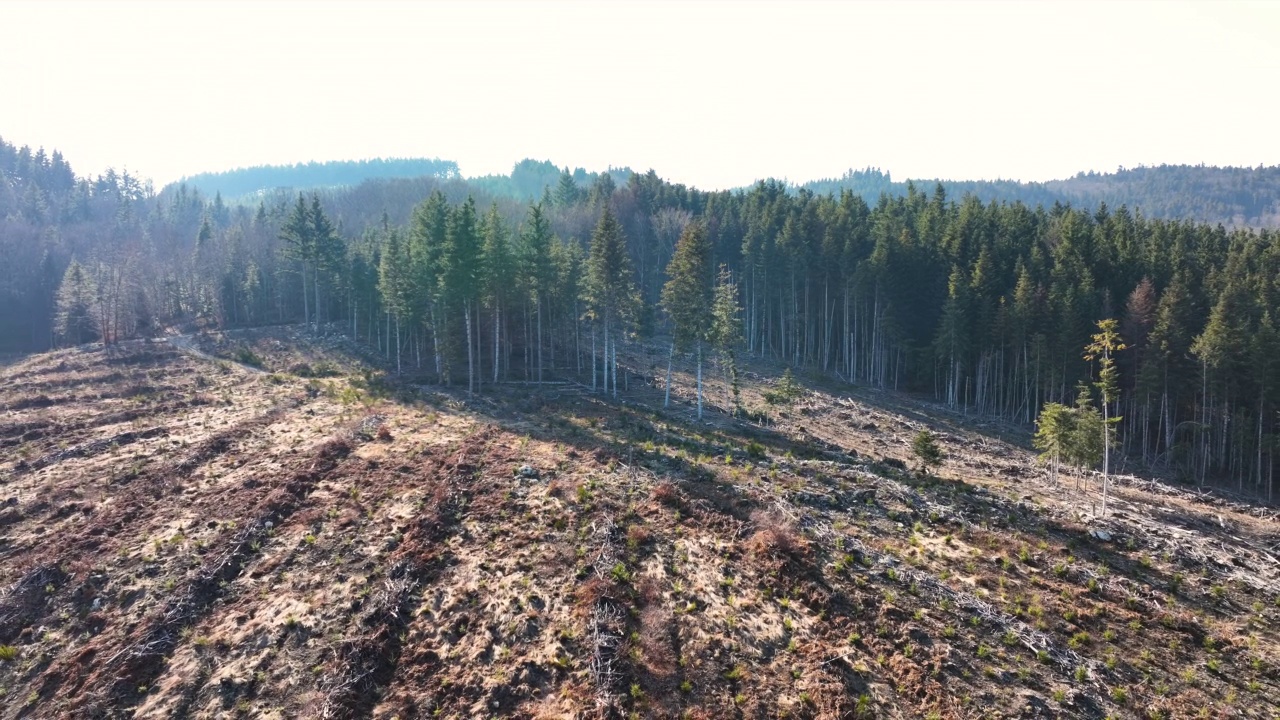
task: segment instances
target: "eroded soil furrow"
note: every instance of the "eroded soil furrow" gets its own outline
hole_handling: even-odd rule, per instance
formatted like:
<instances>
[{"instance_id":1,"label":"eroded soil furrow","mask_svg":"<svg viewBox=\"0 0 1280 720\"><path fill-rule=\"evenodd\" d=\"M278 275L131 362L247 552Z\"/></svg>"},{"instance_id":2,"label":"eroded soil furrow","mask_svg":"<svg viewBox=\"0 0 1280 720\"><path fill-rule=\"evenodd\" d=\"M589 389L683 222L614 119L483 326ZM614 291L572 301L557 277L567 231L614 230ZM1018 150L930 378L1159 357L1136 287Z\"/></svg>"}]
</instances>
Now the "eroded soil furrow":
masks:
<instances>
[{"instance_id":1,"label":"eroded soil furrow","mask_svg":"<svg viewBox=\"0 0 1280 720\"><path fill-rule=\"evenodd\" d=\"M498 431L487 426L465 439L453 454L432 456L421 472L428 486L425 501L388 563L381 588L359 622L368 632L345 640L335 650L335 657L320 684L326 695L322 713L325 718L350 718L367 716L378 699L373 688L392 686L397 671L406 632L420 598L418 590L430 584L451 553L443 542L453 531L463 510L480 497L495 492L490 484L476 481L486 464L486 454Z\"/></svg>"},{"instance_id":2,"label":"eroded soil furrow","mask_svg":"<svg viewBox=\"0 0 1280 720\"><path fill-rule=\"evenodd\" d=\"M93 672L85 676L72 673L70 668L50 669L43 687L50 692L69 679L78 694L91 700L71 705L71 712L82 716L120 715L140 700L138 688L147 686L164 670L164 660L177 647L181 631L195 623L226 591L269 537L271 528L287 519L304 503L306 497L324 477L338 470L352 449L348 439L334 439L325 443L285 480L272 484L267 495L251 512L245 525L222 550L208 556L185 587L136 627L126 630L123 638L106 632L90 642L77 658L96 658Z\"/></svg>"},{"instance_id":3,"label":"eroded soil furrow","mask_svg":"<svg viewBox=\"0 0 1280 720\"><path fill-rule=\"evenodd\" d=\"M181 459L137 474L126 473L112 478L110 483L123 488L112 500L105 511L96 512L81 536L59 549L59 555L81 558L84 562L113 551L103 539L117 537L122 532L145 525L163 509L157 501L177 491L187 482L192 471L225 453L236 442L275 422L298 403L294 402L278 405L263 413L218 432L200 442Z\"/></svg>"},{"instance_id":4,"label":"eroded soil furrow","mask_svg":"<svg viewBox=\"0 0 1280 720\"><path fill-rule=\"evenodd\" d=\"M66 509L90 513L88 521L77 527L77 532L53 544L38 538L12 544L5 552L5 561L10 567L59 568L69 565L81 569L71 575L63 573L60 581L42 584L43 602L32 602L22 582L6 593L0 608L24 608L20 613L8 610L13 619L0 630L9 641L42 621L55 605L53 601L65 595L70 598L81 617L89 612L92 600L99 592L94 579L99 574L86 572L88 568L101 567L117 552L120 539L152 524L168 510L161 501L186 481L190 470L216 457L233 443L278 419L286 412L286 406L278 406L269 411L218 433L200 444L181 461L144 472L130 480L110 502L100 508L79 503L62 503L55 512L55 520L67 517ZM47 498L30 505L21 521L30 524L42 509L54 503ZM260 489L246 489L251 497L264 495L271 488L264 486Z\"/></svg>"},{"instance_id":5,"label":"eroded soil furrow","mask_svg":"<svg viewBox=\"0 0 1280 720\"><path fill-rule=\"evenodd\" d=\"M169 418L194 408L210 405L214 400L208 396L194 395L183 399L177 399L144 405L114 412L94 412L82 420L68 420L64 417L57 420L33 420L0 427L0 449L57 438L61 444L81 438L90 431L103 427L134 422L142 418L150 419Z\"/></svg>"},{"instance_id":6,"label":"eroded soil furrow","mask_svg":"<svg viewBox=\"0 0 1280 720\"><path fill-rule=\"evenodd\" d=\"M19 393L24 395L37 394L47 391L65 389L88 385L106 386L123 381L131 381L138 382L146 379L145 375L139 374L127 374L119 371L106 373L80 373L67 376L61 376L56 379L36 381L10 385L8 390L0 392L0 396Z\"/></svg>"},{"instance_id":7,"label":"eroded soil furrow","mask_svg":"<svg viewBox=\"0 0 1280 720\"><path fill-rule=\"evenodd\" d=\"M29 464L25 471L37 470L65 460L77 458L89 458L111 449L125 446L141 440L168 435L168 428L159 426L141 430L124 432L75 446L42 456Z\"/></svg>"}]
</instances>

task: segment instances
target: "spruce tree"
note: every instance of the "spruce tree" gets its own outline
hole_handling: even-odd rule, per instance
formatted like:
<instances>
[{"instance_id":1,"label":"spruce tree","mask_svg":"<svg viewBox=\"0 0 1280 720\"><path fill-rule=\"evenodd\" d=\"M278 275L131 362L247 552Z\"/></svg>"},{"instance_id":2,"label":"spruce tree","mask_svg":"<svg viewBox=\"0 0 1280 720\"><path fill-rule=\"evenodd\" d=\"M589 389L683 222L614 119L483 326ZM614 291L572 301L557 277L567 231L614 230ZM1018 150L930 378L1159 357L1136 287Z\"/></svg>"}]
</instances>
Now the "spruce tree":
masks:
<instances>
[{"instance_id":1,"label":"spruce tree","mask_svg":"<svg viewBox=\"0 0 1280 720\"><path fill-rule=\"evenodd\" d=\"M1052 481L1057 482L1058 471L1062 458L1070 453L1069 445L1074 433L1074 424L1075 416L1070 407L1057 403L1047 403L1041 411L1036 421L1036 429L1033 439L1034 447L1041 451L1040 459L1052 465Z\"/></svg>"},{"instance_id":2,"label":"spruce tree","mask_svg":"<svg viewBox=\"0 0 1280 720\"><path fill-rule=\"evenodd\" d=\"M320 283L322 275L328 281L340 267L345 255L345 251L342 240L321 207L318 195L313 194L308 216L311 239L313 275L313 288L315 293L316 327L317 333L323 317L321 313Z\"/></svg>"},{"instance_id":3,"label":"spruce tree","mask_svg":"<svg viewBox=\"0 0 1280 720\"><path fill-rule=\"evenodd\" d=\"M94 321L93 304L96 293L92 278L78 261L73 258L64 274L57 293L55 324L55 331L59 337L76 345L88 342L93 338Z\"/></svg>"},{"instance_id":4,"label":"spruce tree","mask_svg":"<svg viewBox=\"0 0 1280 720\"><path fill-rule=\"evenodd\" d=\"M455 308L461 311L468 369L468 391L474 394L476 387L475 356L473 322L476 301L479 296L482 266L481 243L477 228L477 219L474 200L469 196L466 201L452 212L448 228L446 244L442 258L444 294L448 308Z\"/></svg>"},{"instance_id":5,"label":"spruce tree","mask_svg":"<svg viewBox=\"0 0 1280 720\"><path fill-rule=\"evenodd\" d=\"M1114 318L1097 321L1098 332L1092 336L1092 342L1085 347L1084 360L1091 362L1097 361L1099 365L1098 379L1095 384L1101 395L1102 423L1103 481L1102 516L1106 516L1109 487L1109 460L1114 426L1122 419L1118 416L1110 417L1110 405L1117 399L1119 391L1119 373L1114 357L1115 353L1125 350L1127 346L1122 343L1118 330L1118 323Z\"/></svg>"},{"instance_id":6,"label":"spruce tree","mask_svg":"<svg viewBox=\"0 0 1280 720\"><path fill-rule=\"evenodd\" d=\"M387 234L386 241L381 254L378 272L378 287L384 308L395 320L396 362L397 373L402 372L401 326L409 311L412 297L412 280L410 260L407 247L398 229L390 229Z\"/></svg>"},{"instance_id":7,"label":"spruce tree","mask_svg":"<svg viewBox=\"0 0 1280 720\"><path fill-rule=\"evenodd\" d=\"M941 466L945 454L937 443L935 435L927 430L921 430L914 436L912 444L912 451L920 463L918 471L920 475L928 475L931 468Z\"/></svg>"},{"instance_id":8,"label":"spruce tree","mask_svg":"<svg viewBox=\"0 0 1280 720\"><path fill-rule=\"evenodd\" d=\"M498 382L501 364L500 357L500 330L502 323L502 312L515 267L510 245L509 232L499 212L496 201L485 216L482 229L483 240L482 259L484 294L492 314L493 334L493 344L492 353L493 363L492 382Z\"/></svg>"},{"instance_id":9,"label":"spruce tree","mask_svg":"<svg viewBox=\"0 0 1280 720\"><path fill-rule=\"evenodd\" d=\"M613 395L617 396L616 336L621 335L627 322L633 319L638 301L628 253L622 228L610 209L606 206L593 233L587 265L587 295L592 315L596 323L603 328L604 352L604 391L608 392L610 362L613 364ZM593 389L595 385L594 359L593 361ZM610 359L611 342L613 346L613 360Z\"/></svg>"},{"instance_id":10,"label":"spruce tree","mask_svg":"<svg viewBox=\"0 0 1280 720\"><path fill-rule=\"evenodd\" d=\"M684 352L694 349L697 359L697 399L698 417L702 418L702 345L709 339L713 325L713 293L711 255L712 249L702 223L690 223L685 229L676 246L674 254L666 270L669 279L662 290L662 303L673 324L673 350ZM669 359L668 378L668 398L670 387L670 363Z\"/></svg>"},{"instance_id":11,"label":"spruce tree","mask_svg":"<svg viewBox=\"0 0 1280 720\"><path fill-rule=\"evenodd\" d=\"M552 231L542 202L529 207L517 252L519 263L519 276L533 307L533 329L536 338L532 344L535 348L536 378L541 383L543 376L543 322L545 311L555 279L555 272L552 259Z\"/></svg>"},{"instance_id":12,"label":"spruce tree","mask_svg":"<svg viewBox=\"0 0 1280 720\"><path fill-rule=\"evenodd\" d=\"M444 306L442 291L442 258L446 246L450 213L447 201L440 191L436 190L423 202L416 206L410 220L409 239L409 254L412 271L412 291L408 315L415 327L430 331L432 339L432 351L437 379L443 383L447 381L447 369L442 345L444 324L443 318Z\"/></svg>"},{"instance_id":13,"label":"spruce tree","mask_svg":"<svg viewBox=\"0 0 1280 720\"><path fill-rule=\"evenodd\" d=\"M733 415L740 409L740 381L735 352L742 342L742 325L740 317L741 310L738 299L738 287L726 265L721 265L714 293L711 334L712 344L723 359L726 366L730 388L730 402Z\"/></svg>"},{"instance_id":14,"label":"spruce tree","mask_svg":"<svg viewBox=\"0 0 1280 720\"><path fill-rule=\"evenodd\" d=\"M310 326L311 316L308 293L308 275L315 257L315 245L309 211L304 196L300 193L292 210L279 231L279 237L285 244L286 256L301 263L302 295L304 310L304 325Z\"/></svg>"}]
</instances>

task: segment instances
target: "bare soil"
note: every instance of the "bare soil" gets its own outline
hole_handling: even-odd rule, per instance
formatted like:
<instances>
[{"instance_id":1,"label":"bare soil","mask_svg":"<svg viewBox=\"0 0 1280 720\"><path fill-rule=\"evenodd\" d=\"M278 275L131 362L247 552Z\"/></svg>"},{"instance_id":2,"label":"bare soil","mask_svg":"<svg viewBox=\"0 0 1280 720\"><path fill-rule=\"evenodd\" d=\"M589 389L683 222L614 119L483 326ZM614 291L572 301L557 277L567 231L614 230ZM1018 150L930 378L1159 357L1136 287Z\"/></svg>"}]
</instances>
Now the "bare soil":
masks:
<instances>
[{"instance_id":1,"label":"bare soil","mask_svg":"<svg viewBox=\"0 0 1280 720\"><path fill-rule=\"evenodd\" d=\"M754 420L731 416L723 377L706 367L708 410L700 421L692 409L694 367L678 364L672 408L662 408L666 351L641 345L624 353L627 387L616 399L592 393L580 376L557 385L486 385L481 396L396 378L341 340L313 340L294 327L60 352L13 360L0 373L0 717L515 718L680 717L701 718L1276 717L1280 710L1280 528L1273 511L1136 478L1119 481L1108 518L1097 517L1097 479L1050 478L1025 447L1025 431L958 416L908 396L802 380L807 392L789 407L767 406L761 394L780 372L762 361L747 363L743 400ZM909 439L925 426L938 433L949 458L935 474L913 472Z\"/></svg>"}]
</instances>

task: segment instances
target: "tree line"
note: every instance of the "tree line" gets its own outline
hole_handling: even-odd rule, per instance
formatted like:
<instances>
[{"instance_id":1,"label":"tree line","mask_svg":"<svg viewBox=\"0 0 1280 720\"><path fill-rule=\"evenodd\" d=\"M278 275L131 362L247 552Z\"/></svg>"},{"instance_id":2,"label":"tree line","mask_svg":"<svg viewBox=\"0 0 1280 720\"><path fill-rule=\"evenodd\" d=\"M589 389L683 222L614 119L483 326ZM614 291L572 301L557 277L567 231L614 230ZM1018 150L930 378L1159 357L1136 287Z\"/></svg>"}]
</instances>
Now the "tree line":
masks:
<instances>
[{"instance_id":1,"label":"tree line","mask_svg":"<svg viewBox=\"0 0 1280 720\"><path fill-rule=\"evenodd\" d=\"M916 186L931 186L940 182L955 196L974 195L984 202L998 201L1050 206L1059 202L1094 208L1104 203L1116 207L1124 205L1134 210L1140 209L1147 217L1177 220L1189 220L1232 227L1280 227L1280 166L1250 168L1179 165L1160 165L1155 167L1121 168L1114 173L1082 172L1073 177L1045 182L1022 182L1010 180L971 181L914 181ZM850 170L840 177L803 183L802 187L818 194L852 192L873 203L881 194L906 195L909 181L894 181L889 174L872 167L860 170Z\"/></svg>"},{"instance_id":2,"label":"tree line","mask_svg":"<svg viewBox=\"0 0 1280 720\"><path fill-rule=\"evenodd\" d=\"M1280 290L1280 249L1275 232L1148 218L1125 207L1036 206L949 196L944 185L879 196L872 204L850 191L820 194L768 180L738 191L705 192L636 172L622 182L603 172L583 186L565 169L532 203L485 191L458 178L375 181L307 196L268 193L255 204L227 203L182 186L157 194L127 175L43 182L30 168L2 185L4 342L10 351L124 337L187 321L231 327L302 321L317 330L341 330L383 353L398 370L478 390L502 380L542 381L579 373L612 394L629 379L616 368L616 347L640 337L669 336L668 353L750 355L842 382L927 393L953 411L1032 425L1047 404L1093 407L1115 424L1112 469L1158 468L1195 482L1271 496L1280 406L1280 341L1274 317ZM1096 382L1099 364L1084 357L1100 320L1115 319L1114 393L1082 397L1078 386ZM24 202L35 186L42 203Z\"/></svg>"},{"instance_id":3,"label":"tree line","mask_svg":"<svg viewBox=\"0 0 1280 720\"><path fill-rule=\"evenodd\" d=\"M460 176L456 162L434 158L378 158L367 160L298 163L294 165L270 166L264 165L219 172L208 172L182 178L177 184L200 190L204 195L220 195L228 199L280 188L308 189L341 186L353 186L370 179L393 178L409 178L429 176L447 179Z\"/></svg>"}]
</instances>

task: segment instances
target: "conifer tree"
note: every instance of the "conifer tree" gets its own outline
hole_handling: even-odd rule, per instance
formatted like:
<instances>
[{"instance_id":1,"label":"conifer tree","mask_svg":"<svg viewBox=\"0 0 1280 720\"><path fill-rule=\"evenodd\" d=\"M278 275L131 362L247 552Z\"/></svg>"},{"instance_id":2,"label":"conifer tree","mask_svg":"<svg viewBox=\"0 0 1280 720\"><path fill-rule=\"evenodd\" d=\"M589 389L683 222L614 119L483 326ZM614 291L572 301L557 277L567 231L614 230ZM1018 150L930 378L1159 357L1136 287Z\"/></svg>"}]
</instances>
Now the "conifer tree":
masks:
<instances>
[{"instance_id":1,"label":"conifer tree","mask_svg":"<svg viewBox=\"0 0 1280 720\"><path fill-rule=\"evenodd\" d=\"M1098 379L1095 384L1101 395L1102 421L1103 481L1102 516L1106 516L1109 487L1109 460L1114 426L1122 419L1118 416L1110 417L1109 412L1110 405L1116 400L1119 390L1119 372L1114 359L1115 353L1125 350L1127 346L1122 343L1118 330L1118 323L1114 318L1097 321L1098 332L1092 336L1092 341L1085 349L1084 360L1091 362L1097 361L1099 365Z\"/></svg>"},{"instance_id":2,"label":"conifer tree","mask_svg":"<svg viewBox=\"0 0 1280 720\"><path fill-rule=\"evenodd\" d=\"M604 392L608 391L611 342L615 345L613 352L613 394L617 396L616 336L621 335L626 323L633 318L638 299L622 228L607 205L592 236L587 266L587 295L594 322L603 328L604 354ZM593 390L595 387L595 371L593 358Z\"/></svg>"},{"instance_id":3,"label":"conifer tree","mask_svg":"<svg viewBox=\"0 0 1280 720\"><path fill-rule=\"evenodd\" d=\"M1036 421L1036 429L1033 441L1034 446L1041 451L1040 459L1051 464L1053 482L1057 482L1058 470L1063 456L1070 454L1069 443L1074 434L1074 415L1071 408L1058 403L1050 403L1045 405Z\"/></svg>"},{"instance_id":4,"label":"conifer tree","mask_svg":"<svg viewBox=\"0 0 1280 720\"><path fill-rule=\"evenodd\" d=\"M96 293L92 278L80 263L73 258L65 272L57 293L55 324L55 330L58 336L74 345L78 345L89 341L93 336L94 321L93 304Z\"/></svg>"},{"instance_id":5,"label":"conifer tree","mask_svg":"<svg viewBox=\"0 0 1280 720\"><path fill-rule=\"evenodd\" d=\"M321 207L318 195L313 194L308 216L311 239L310 244L313 250L313 288L315 293L316 333L322 321L322 310L320 294L320 280L323 275L327 280L332 278L345 256L345 250L341 239Z\"/></svg>"},{"instance_id":6,"label":"conifer tree","mask_svg":"<svg viewBox=\"0 0 1280 720\"><path fill-rule=\"evenodd\" d=\"M447 201L440 191L436 190L424 201L416 206L410 219L409 242L409 254L412 271L412 287L409 314L416 328L429 330L432 337L432 351L437 379L441 382L447 382L447 371L442 344L444 303L442 293L442 257L446 246L450 213Z\"/></svg>"},{"instance_id":7,"label":"conifer tree","mask_svg":"<svg viewBox=\"0 0 1280 720\"><path fill-rule=\"evenodd\" d=\"M712 310L712 324L710 333L713 345L725 362L730 388L730 399L731 411L735 416L740 407L740 381L735 352L742 342L742 325L740 317L741 310L738 299L738 287L726 265L721 265L715 288Z\"/></svg>"},{"instance_id":8,"label":"conifer tree","mask_svg":"<svg viewBox=\"0 0 1280 720\"><path fill-rule=\"evenodd\" d=\"M1088 385L1082 382L1077 386L1077 394L1069 428L1070 432L1065 446L1067 459L1078 470L1096 467L1104 458L1104 434L1106 426L1098 409L1093 403ZM1080 490L1080 475L1077 471L1077 490Z\"/></svg>"},{"instance_id":9,"label":"conifer tree","mask_svg":"<svg viewBox=\"0 0 1280 720\"><path fill-rule=\"evenodd\" d=\"M545 309L555 280L555 273L552 258L552 231L542 203L530 205L517 252L520 268L520 276L533 304L533 321L536 338L534 343L537 381L541 382L543 375L543 321Z\"/></svg>"},{"instance_id":10,"label":"conifer tree","mask_svg":"<svg viewBox=\"0 0 1280 720\"><path fill-rule=\"evenodd\" d=\"M576 184L574 179L567 168L565 168L559 178L555 193L555 200L558 207L565 208L569 207L576 203L580 196L580 191Z\"/></svg>"},{"instance_id":11,"label":"conifer tree","mask_svg":"<svg viewBox=\"0 0 1280 720\"><path fill-rule=\"evenodd\" d=\"M301 263L302 294L304 313L304 324L310 327L311 315L308 296L308 274L315 257L315 246L308 209L303 196L300 192L296 204L280 230L280 238L286 245L286 252L289 257Z\"/></svg>"},{"instance_id":12,"label":"conifer tree","mask_svg":"<svg viewBox=\"0 0 1280 720\"><path fill-rule=\"evenodd\" d=\"M690 223L681 235L667 269L668 280L662 291L662 303L673 324L673 350L695 351L697 360L697 397L698 417L702 418L702 346L710 337L713 325L713 296L711 254L712 249L702 223ZM669 359L668 378L668 398L670 386L670 363Z\"/></svg>"},{"instance_id":13,"label":"conifer tree","mask_svg":"<svg viewBox=\"0 0 1280 720\"><path fill-rule=\"evenodd\" d=\"M402 371L401 325L409 312L412 294L412 278L410 261L407 248L398 229L390 229L387 234L386 241L381 254L378 277L378 288L381 295L383 307L395 320L396 352L396 362L397 374Z\"/></svg>"},{"instance_id":14,"label":"conifer tree","mask_svg":"<svg viewBox=\"0 0 1280 720\"><path fill-rule=\"evenodd\" d=\"M476 389L475 353L473 326L474 311L480 288L482 264L481 243L477 229L477 219L474 200L469 196L466 201L451 213L446 243L442 259L443 273L443 290L448 306L460 309L463 321L463 338L466 344L466 353L468 368L468 391L474 393Z\"/></svg>"},{"instance_id":15,"label":"conifer tree","mask_svg":"<svg viewBox=\"0 0 1280 720\"><path fill-rule=\"evenodd\" d=\"M502 322L502 312L514 270L508 230L498 210L495 202L485 217L482 229L483 239L482 260L485 298L492 312L493 335L493 363L492 382L498 382L501 364L500 357L500 330Z\"/></svg>"},{"instance_id":16,"label":"conifer tree","mask_svg":"<svg viewBox=\"0 0 1280 720\"><path fill-rule=\"evenodd\" d=\"M342 243L322 208L318 196L313 194L309 207L303 195L299 194L297 202L280 231L280 239L286 243L287 253L290 258L300 261L302 268L304 315L304 322L312 325L313 331L318 332L321 320L320 291L321 274L331 274L337 267L344 255ZM313 306L308 307L307 286L307 274L311 275Z\"/></svg>"},{"instance_id":17,"label":"conifer tree","mask_svg":"<svg viewBox=\"0 0 1280 720\"><path fill-rule=\"evenodd\" d=\"M940 466L944 458L944 453L938 444L935 435L927 430L920 430L913 439L912 446L913 453L920 462L919 471L920 475L928 475L930 468Z\"/></svg>"}]
</instances>

